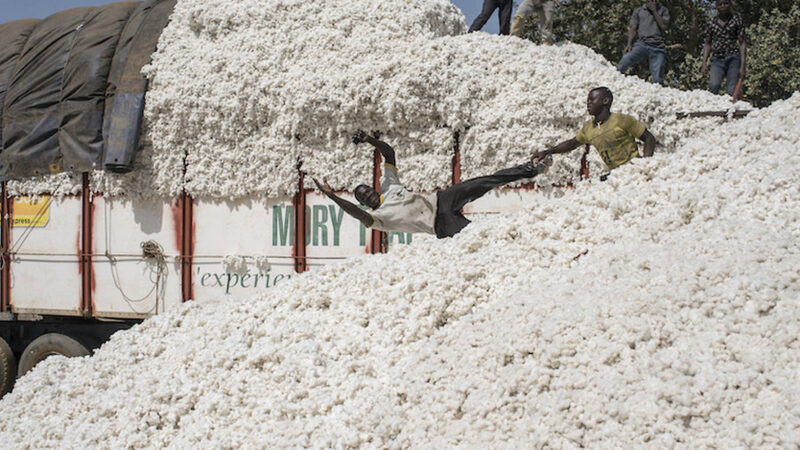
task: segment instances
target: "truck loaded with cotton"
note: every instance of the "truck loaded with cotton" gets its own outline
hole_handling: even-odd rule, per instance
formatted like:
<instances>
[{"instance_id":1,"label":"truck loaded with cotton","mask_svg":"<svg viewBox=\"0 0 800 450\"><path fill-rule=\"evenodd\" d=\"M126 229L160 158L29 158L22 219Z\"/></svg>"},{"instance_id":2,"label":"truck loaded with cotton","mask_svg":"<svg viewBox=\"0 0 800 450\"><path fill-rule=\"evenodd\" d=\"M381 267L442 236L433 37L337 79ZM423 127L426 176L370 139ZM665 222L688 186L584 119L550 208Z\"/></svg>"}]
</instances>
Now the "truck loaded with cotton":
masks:
<instances>
[{"instance_id":1,"label":"truck loaded with cotton","mask_svg":"<svg viewBox=\"0 0 800 450\"><path fill-rule=\"evenodd\" d=\"M594 51L565 41L545 47L511 36L468 33L463 14L446 0L204 0L151 0L64 11L44 20L0 24L0 97L2 110L0 164L3 186L0 348L3 389L11 388L15 371L25 372L0 401L0 441L7 448L57 447L570 448L664 447L795 448L800 444L800 242L800 93L760 110L707 92L674 90L623 75ZM345 197L359 183L374 185L380 179L380 155L350 141L356 128L376 133L396 149L401 181L411 190L428 192L526 160L533 153L574 135L586 120L586 94L599 85L614 91L614 110L636 116L658 140L654 156L622 165L601 183L605 167L595 151L558 155L549 171L530 182L494 191L467 207L472 224L449 240L408 233L381 234L364 227L312 187L310 176L322 176ZM699 111L726 111L722 116L682 117Z\"/></svg>"}]
</instances>

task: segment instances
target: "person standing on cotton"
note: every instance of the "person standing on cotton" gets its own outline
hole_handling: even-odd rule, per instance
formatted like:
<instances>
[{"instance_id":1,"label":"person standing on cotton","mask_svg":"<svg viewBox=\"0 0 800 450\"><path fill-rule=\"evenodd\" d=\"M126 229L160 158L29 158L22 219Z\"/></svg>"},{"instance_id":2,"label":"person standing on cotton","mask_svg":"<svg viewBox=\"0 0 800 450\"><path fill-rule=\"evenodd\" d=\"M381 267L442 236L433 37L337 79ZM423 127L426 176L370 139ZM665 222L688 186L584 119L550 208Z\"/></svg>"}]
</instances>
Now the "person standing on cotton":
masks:
<instances>
[{"instance_id":1,"label":"person standing on cotton","mask_svg":"<svg viewBox=\"0 0 800 450\"><path fill-rule=\"evenodd\" d=\"M535 14L538 18L542 42L546 44L551 44L554 42L552 28L553 30L553 16L556 2L553 0L523 0L514 17L511 26L511 34L520 38L524 38L524 26L525 20Z\"/></svg>"},{"instance_id":2,"label":"person standing on cotton","mask_svg":"<svg viewBox=\"0 0 800 450\"><path fill-rule=\"evenodd\" d=\"M745 29L741 17L732 13L730 0L717 0L716 7L718 15L708 22L705 41L702 69L704 75L709 74L708 60L711 55L711 60L709 84L709 89L712 93L717 94L724 78L726 79L726 92L730 95L734 95L737 83L745 78L746 42Z\"/></svg>"},{"instance_id":3,"label":"person standing on cotton","mask_svg":"<svg viewBox=\"0 0 800 450\"><path fill-rule=\"evenodd\" d=\"M513 0L484 0L481 13L476 17L469 29L469 33L479 31L484 26L496 9L499 9L498 15L500 27L499 34L502 35L508 35L510 29L511 15L513 7Z\"/></svg>"},{"instance_id":4,"label":"person standing on cotton","mask_svg":"<svg viewBox=\"0 0 800 450\"><path fill-rule=\"evenodd\" d=\"M623 56L619 62L618 69L621 73L625 74L630 66L648 60L653 83L663 85L666 57L666 51L664 35L669 27L670 15L666 7L660 6L654 1L648 1L642 6L634 9L631 18L627 44ZM638 35L638 40L633 41Z\"/></svg>"},{"instance_id":5,"label":"person standing on cotton","mask_svg":"<svg viewBox=\"0 0 800 450\"><path fill-rule=\"evenodd\" d=\"M609 171L629 162L639 156L636 139L644 141L643 157L649 157L653 155L656 141L653 135L646 129L645 125L630 115L617 113L611 113L610 109L613 102L613 93L606 87L598 87L591 90L587 99L587 112L595 118L586 122L575 138L570 139L548 149L534 154L532 158L540 158L555 154L567 153L577 148L582 144L589 144L595 147Z\"/></svg>"},{"instance_id":6,"label":"person standing on cotton","mask_svg":"<svg viewBox=\"0 0 800 450\"><path fill-rule=\"evenodd\" d=\"M355 198L363 205L370 208L370 212L361 209L356 205L336 195L326 181L321 182L313 178L319 189L350 215L367 227L389 232L404 232L433 234L440 238L451 237L458 233L471 222L460 211L466 204L479 198L494 188L525 178L531 178L546 172L553 159L548 157L537 158L517 166L498 171L491 175L473 178L440 191L429 193L417 193L409 191L401 184L396 166L395 153L391 146L359 130L352 139L355 144L367 142L379 150L384 159L383 173L380 193L365 184L358 185L354 191Z\"/></svg>"}]
</instances>

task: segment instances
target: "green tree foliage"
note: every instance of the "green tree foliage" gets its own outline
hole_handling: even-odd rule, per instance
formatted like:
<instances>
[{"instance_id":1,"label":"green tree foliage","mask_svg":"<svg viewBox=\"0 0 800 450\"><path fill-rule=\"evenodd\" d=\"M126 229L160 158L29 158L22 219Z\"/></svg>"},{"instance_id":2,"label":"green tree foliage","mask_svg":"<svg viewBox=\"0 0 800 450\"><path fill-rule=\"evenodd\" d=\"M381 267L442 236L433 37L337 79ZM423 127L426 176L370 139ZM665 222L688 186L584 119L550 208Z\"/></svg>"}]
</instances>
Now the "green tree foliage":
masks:
<instances>
[{"instance_id":1,"label":"green tree foliage","mask_svg":"<svg viewBox=\"0 0 800 450\"><path fill-rule=\"evenodd\" d=\"M746 27L748 51L745 85L746 98L759 105L766 105L777 99L786 98L800 88L800 31L800 4L795 0L734 0L733 11L741 16ZM554 18L554 33L557 40L568 40L588 46L615 64L619 61L626 44L632 10L644 4L644 0L560 0ZM670 86L683 89L706 89L709 80L701 74L701 61L707 21L715 14L714 0L672 0L658 2L670 10L671 24L667 35L668 55L665 82ZM528 38L536 42L541 41L534 17L526 23ZM629 73L648 79L650 75L645 63L631 69Z\"/></svg>"},{"instance_id":2,"label":"green tree foliage","mask_svg":"<svg viewBox=\"0 0 800 450\"><path fill-rule=\"evenodd\" d=\"M788 98L794 91L800 91L800 37L800 3L785 12L777 8L768 14L762 14L759 20L747 28L749 35L748 74L745 80L745 88L752 100L759 105L767 104L777 99Z\"/></svg>"}]
</instances>

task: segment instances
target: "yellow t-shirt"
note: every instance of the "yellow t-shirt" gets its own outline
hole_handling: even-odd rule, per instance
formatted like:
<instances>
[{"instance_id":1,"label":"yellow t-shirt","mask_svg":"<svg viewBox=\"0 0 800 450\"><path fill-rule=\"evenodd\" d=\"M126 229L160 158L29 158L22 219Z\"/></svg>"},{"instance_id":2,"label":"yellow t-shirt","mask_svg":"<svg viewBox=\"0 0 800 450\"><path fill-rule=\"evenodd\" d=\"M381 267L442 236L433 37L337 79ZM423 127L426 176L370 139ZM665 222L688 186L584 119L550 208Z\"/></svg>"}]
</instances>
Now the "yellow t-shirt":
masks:
<instances>
[{"instance_id":1,"label":"yellow t-shirt","mask_svg":"<svg viewBox=\"0 0 800 450\"><path fill-rule=\"evenodd\" d=\"M580 143L594 146L607 166L611 170L639 156L635 139L640 138L646 129L645 125L640 122L632 116L626 114L612 113L607 121L596 126L592 119L586 123L576 136L576 140Z\"/></svg>"}]
</instances>

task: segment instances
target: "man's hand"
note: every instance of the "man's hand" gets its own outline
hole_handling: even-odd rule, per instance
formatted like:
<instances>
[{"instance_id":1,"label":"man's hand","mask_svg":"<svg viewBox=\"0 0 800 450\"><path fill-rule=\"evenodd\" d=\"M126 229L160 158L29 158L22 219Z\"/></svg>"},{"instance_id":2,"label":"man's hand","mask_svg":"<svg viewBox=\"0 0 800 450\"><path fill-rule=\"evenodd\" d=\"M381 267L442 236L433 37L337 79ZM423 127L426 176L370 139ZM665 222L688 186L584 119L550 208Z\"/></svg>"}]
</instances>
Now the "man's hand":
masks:
<instances>
[{"instance_id":1,"label":"man's hand","mask_svg":"<svg viewBox=\"0 0 800 450\"><path fill-rule=\"evenodd\" d=\"M367 135L363 130L359 129L360 130L357 130L353 136L352 141L355 144L357 144L365 142L368 136Z\"/></svg>"},{"instance_id":2,"label":"man's hand","mask_svg":"<svg viewBox=\"0 0 800 450\"><path fill-rule=\"evenodd\" d=\"M330 197L335 194L331 186L327 183L326 179L322 182L313 177L312 178L313 180L321 192L322 192L329 197Z\"/></svg>"},{"instance_id":3,"label":"man's hand","mask_svg":"<svg viewBox=\"0 0 800 450\"><path fill-rule=\"evenodd\" d=\"M547 150L542 150L544 151L538 151L533 153L531 157L531 161L534 165L537 164L542 161L542 159L550 155L552 153Z\"/></svg>"},{"instance_id":4,"label":"man's hand","mask_svg":"<svg viewBox=\"0 0 800 450\"><path fill-rule=\"evenodd\" d=\"M632 47L629 43L625 48L623 52L623 54L627 54L628 53L632 50Z\"/></svg>"}]
</instances>

